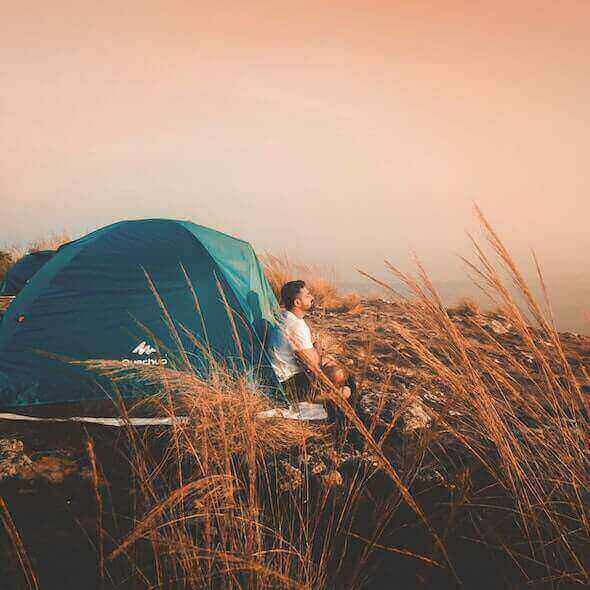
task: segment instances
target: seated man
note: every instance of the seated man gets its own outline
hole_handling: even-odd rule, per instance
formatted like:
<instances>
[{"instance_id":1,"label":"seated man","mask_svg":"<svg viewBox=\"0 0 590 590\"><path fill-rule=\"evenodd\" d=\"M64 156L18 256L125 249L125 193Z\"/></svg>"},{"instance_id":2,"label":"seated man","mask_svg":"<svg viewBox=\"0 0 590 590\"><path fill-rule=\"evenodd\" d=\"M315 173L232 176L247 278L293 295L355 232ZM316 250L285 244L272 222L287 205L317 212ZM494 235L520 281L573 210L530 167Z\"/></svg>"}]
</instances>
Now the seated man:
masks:
<instances>
[{"instance_id":1,"label":"seated man","mask_svg":"<svg viewBox=\"0 0 590 590\"><path fill-rule=\"evenodd\" d=\"M294 400L304 399L311 397L313 373L318 371L321 365L321 350L314 345L310 329L304 319L305 314L313 307L314 299L303 281L299 280L288 282L282 286L280 300L285 309L281 314L279 321L278 329L272 331L269 346L269 356L274 371L289 397Z\"/></svg>"},{"instance_id":2,"label":"seated man","mask_svg":"<svg viewBox=\"0 0 590 590\"><path fill-rule=\"evenodd\" d=\"M354 392L354 381L346 375L345 371L333 363L323 363L321 346L312 339L311 331L304 319L306 313L313 308L314 298L302 280L287 282L281 289L281 302L285 308L281 315L279 329L272 332L269 347L269 354L272 366L288 397L292 400L308 400L314 398L318 387L318 377L322 372L336 387L341 388L344 397L349 398Z\"/></svg>"}]
</instances>

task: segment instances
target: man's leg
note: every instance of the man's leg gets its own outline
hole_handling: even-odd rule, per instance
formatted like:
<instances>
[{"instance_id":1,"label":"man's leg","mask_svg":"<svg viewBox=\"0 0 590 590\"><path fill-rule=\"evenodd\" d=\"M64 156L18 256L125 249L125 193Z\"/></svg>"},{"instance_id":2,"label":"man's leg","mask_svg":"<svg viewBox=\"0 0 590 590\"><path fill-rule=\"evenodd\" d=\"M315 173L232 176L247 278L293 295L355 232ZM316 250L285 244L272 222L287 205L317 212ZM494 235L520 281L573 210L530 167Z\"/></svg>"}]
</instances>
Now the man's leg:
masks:
<instances>
[{"instance_id":1,"label":"man's leg","mask_svg":"<svg viewBox=\"0 0 590 590\"><path fill-rule=\"evenodd\" d=\"M353 444L361 444L361 438L357 430L351 421L340 408L337 403L327 400L325 405L328 416L328 420L335 425L339 435ZM355 380L353 376L349 375L346 381L346 385L339 390L348 393L347 388L350 392L346 398L349 404L357 416L359 415L359 396Z\"/></svg>"},{"instance_id":2,"label":"man's leg","mask_svg":"<svg viewBox=\"0 0 590 590\"><path fill-rule=\"evenodd\" d=\"M300 372L290 378L284 382L282 384L285 390L288 400L292 403L311 399L311 395L313 386L310 380L304 372Z\"/></svg>"}]
</instances>

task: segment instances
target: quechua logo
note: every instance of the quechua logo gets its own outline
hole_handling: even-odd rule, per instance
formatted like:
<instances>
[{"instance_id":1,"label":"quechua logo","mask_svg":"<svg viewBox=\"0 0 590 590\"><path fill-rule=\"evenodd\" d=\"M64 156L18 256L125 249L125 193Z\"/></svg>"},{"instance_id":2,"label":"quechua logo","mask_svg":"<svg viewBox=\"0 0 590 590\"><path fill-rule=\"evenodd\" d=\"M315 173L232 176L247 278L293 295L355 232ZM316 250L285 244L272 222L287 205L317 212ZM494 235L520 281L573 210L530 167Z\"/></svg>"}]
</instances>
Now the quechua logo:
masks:
<instances>
[{"instance_id":1,"label":"quechua logo","mask_svg":"<svg viewBox=\"0 0 590 590\"><path fill-rule=\"evenodd\" d=\"M136 359L132 359L126 358L122 359L123 366L138 365L155 366L168 364L168 359L164 357L156 358L147 358L157 352L157 349L147 342L146 341L142 341L130 352L144 358Z\"/></svg>"},{"instance_id":2,"label":"quechua logo","mask_svg":"<svg viewBox=\"0 0 590 590\"><path fill-rule=\"evenodd\" d=\"M142 341L134 348L132 352L141 356L143 355L147 355L148 356L156 352L156 349L144 341Z\"/></svg>"}]
</instances>

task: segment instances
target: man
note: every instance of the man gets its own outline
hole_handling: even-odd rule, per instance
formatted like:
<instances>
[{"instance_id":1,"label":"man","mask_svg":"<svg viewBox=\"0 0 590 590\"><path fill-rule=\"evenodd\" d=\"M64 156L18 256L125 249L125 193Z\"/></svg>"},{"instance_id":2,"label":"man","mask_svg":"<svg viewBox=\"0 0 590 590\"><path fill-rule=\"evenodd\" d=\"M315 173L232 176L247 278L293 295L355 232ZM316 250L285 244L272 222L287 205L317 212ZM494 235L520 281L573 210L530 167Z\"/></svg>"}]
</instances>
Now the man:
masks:
<instances>
[{"instance_id":1,"label":"man","mask_svg":"<svg viewBox=\"0 0 590 590\"><path fill-rule=\"evenodd\" d=\"M321 345L313 340L310 328L303 318L312 308L315 300L302 279L286 283L281 290L280 299L285 309L281 314L278 329L272 331L268 350L272 366L290 401L313 399L324 402L328 415L329 421L335 424L340 436L353 443L360 443L359 434L334 402L317 394L321 380L317 378L321 372L338 390L340 395L356 409L358 403L355 380L344 370L333 362L323 363Z\"/></svg>"},{"instance_id":2,"label":"man","mask_svg":"<svg viewBox=\"0 0 590 590\"><path fill-rule=\"evenodd\" d=\"M278 330L274 330L270 340L269 352L271 363L276 374L290 399L297 400L313 398L318 384L317 376L320 372L339 388L342 396L349 399L356 388L353 380L344 370L333 363L324 363L322 357L323 351L321 345L313 340L311 331L303 317L313 308L314 298L302 279L286 283L281 290L281 302L286 310L281 313Z\"/></svg>"},{"instance_id":3,"label":"man","mask_svg":"<svg viewBox=\"0 0 590 590\"><path fill-rule=\"evenodd\" d=\"M292 399L304 399L311 396L314 377L321 369L321 347L313 341L310 328L304 320L305 314L312 309L314 302L313 296L302 279L285 283L281 290L280 299L285 309L281 314L278 329L272 332L269 347L269 353L272 366L279 380L282 384L288 396Z\"/></svg>"}]
</instances>

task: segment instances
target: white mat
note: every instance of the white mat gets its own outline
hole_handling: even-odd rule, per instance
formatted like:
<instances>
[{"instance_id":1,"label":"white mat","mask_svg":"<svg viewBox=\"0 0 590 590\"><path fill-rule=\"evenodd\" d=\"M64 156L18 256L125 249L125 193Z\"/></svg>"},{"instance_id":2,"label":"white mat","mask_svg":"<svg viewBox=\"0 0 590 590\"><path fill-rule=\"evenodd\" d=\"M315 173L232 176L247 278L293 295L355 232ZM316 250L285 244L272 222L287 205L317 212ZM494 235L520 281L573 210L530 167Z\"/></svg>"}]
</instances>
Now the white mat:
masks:
<instances>
[{"instance_id":1,"label":"white mat","mask_svg":"<svg viewBox=\"0 0 590 590\"><path fill-rule=\"evenodd\" d=\"M329 418L323 405L309 402L300 402L286 408L279 408L273 409L260 413L257 417L261 418L282 417L288 419L292 419L306 421L311 421L324 420Z\"/></svg>"},{"instance_id":2,"label":"white mat","mask_svg":"<svg viewBox=\"0 0 590 590\"><path fill-rule=\"evenodd\" d=\"M138 418L131 418L127 420L121 418L101 417L79 417L57 418L43 418L24 415L5 413L0 413L0 419L16 421L45 422L70 422L100 424L109 426L122 427L129 423L135 426L162 425L171 425L174 423L185 424L189 421L188 417L183 416L177 417Z\"/></svg>"},{"instance_id":3,"label":"white mat","mask_svg":"<svg viewBox=\"0 0 590 590\"><path fill-rule=\"evenodd\" d=\"M79 417L57 418L46 418L8 413L0 413L0 420L39 422L54 422L63 423L68 422L97 424L118 427L123 427L129 423L134 426L166 425L181 424L188 424L190 419L186 416L147 418L130 418L126 420L121 418L101 417ZM285 419L291 419L305 421L326 420L328 417L323 405L306 402L301 402L287 408L277 408L259 413L256 418L264 418L281 417Z\"/></svg>"}]
</instances>

